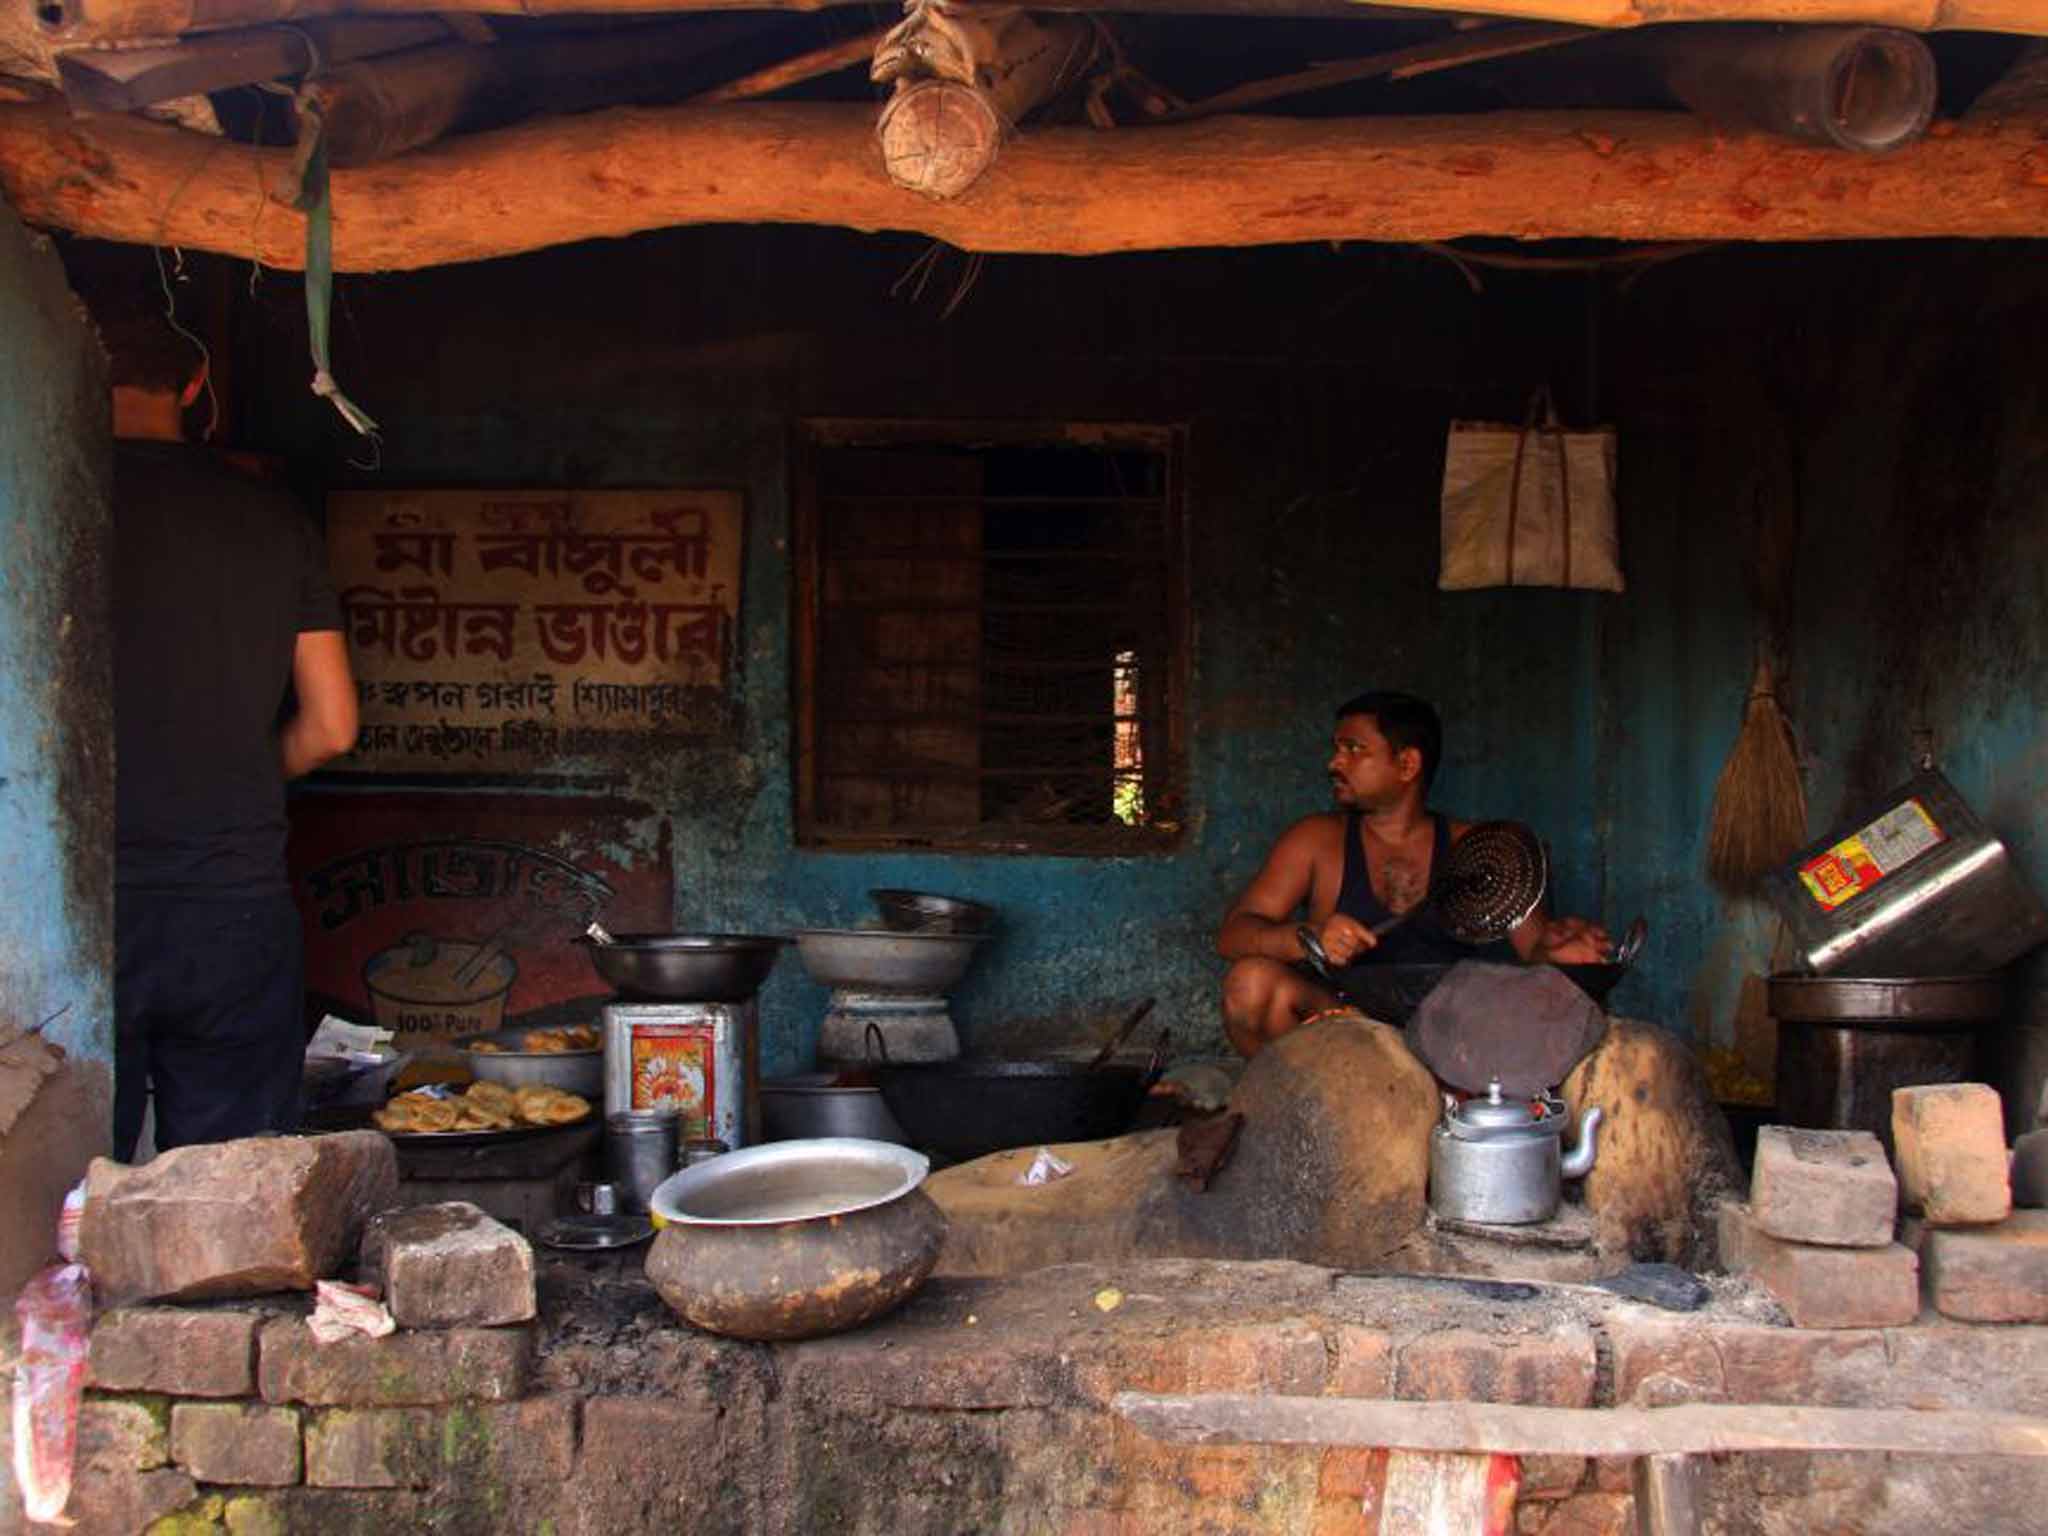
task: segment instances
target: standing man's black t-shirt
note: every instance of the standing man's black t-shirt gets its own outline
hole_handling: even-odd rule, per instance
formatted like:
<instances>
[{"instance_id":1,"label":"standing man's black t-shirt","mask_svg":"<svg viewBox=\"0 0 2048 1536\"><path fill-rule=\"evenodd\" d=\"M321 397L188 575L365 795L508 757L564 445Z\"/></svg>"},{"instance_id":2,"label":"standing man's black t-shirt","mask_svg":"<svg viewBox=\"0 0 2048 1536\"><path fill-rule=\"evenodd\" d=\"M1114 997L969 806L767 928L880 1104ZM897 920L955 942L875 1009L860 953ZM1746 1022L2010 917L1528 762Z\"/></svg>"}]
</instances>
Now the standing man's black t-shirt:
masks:
<instances>
[{"instance_id":1,"label":"standing man's black t-shirt","mask_svg":"<svg viewBox=\"0 0 2048 1536\"><path fill-rule=\"evenodd\" d=\"M117 445L114 483L118 884L131 891L225 895L277 894L286 891L284 786L276 735L299 632L344 628L319 536L295 498L187 446L124 441Z\"/></svg>"}]
</instances>

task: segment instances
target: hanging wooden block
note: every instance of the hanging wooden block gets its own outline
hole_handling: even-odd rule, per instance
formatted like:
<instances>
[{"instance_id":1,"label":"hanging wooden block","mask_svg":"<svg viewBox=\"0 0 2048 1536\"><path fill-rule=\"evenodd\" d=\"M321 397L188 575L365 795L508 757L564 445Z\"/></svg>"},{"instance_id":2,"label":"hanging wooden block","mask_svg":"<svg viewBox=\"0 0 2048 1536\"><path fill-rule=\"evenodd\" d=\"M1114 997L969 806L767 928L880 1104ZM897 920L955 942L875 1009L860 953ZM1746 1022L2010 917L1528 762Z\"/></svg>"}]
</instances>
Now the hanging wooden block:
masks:
<instances>
[{"instance_id":1,"label":"hanging wooden block","mask_svg":"<svg viewBox=\"0 0 2048 1536\"><path fill-rule=\"evenodd\" d=\"M972 185L995 159L1002 135L1001 123L985 92L957 81L926 79L902 86L883 109L877 130L887 174L898 186L941 200L956 197Z\"/></svg>"}]
</instances>

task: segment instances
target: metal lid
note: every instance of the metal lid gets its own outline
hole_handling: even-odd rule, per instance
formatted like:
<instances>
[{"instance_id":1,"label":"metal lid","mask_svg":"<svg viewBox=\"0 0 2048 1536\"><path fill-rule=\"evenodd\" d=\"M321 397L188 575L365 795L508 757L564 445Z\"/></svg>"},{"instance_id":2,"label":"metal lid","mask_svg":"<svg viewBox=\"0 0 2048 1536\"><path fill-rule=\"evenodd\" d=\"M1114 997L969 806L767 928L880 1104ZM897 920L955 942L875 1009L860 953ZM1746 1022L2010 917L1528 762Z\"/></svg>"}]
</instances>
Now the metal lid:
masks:
<instances>
[{"instance_id":1,"label":"metal lid","mask_svg":"<svg viewBox=\"0 0 2048 1536\"><path fill-rule=\"evenodd\" d=\"M1471 1099L1460 1104L1451 1116L1456 1128L1465 1133L1517 1130L1536 1125L1537 1116L1529 1104L1522 1100L1504 1100L1498 1078L1490 1080L1487 1099Z\"/></svg>"}]
</instances>

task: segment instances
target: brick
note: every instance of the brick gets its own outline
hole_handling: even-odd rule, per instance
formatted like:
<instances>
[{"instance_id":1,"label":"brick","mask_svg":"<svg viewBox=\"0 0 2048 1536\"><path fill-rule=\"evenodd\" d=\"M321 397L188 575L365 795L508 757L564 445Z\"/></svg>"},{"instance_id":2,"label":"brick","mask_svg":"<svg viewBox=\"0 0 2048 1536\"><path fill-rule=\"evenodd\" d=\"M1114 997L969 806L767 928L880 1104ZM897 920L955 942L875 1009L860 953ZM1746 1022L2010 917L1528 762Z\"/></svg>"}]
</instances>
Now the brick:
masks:
<instances>
[{"instance_id":1,"label":"brick","mask_svg":"<svg viewBox=\"0 0 2048 1536\"><path fill-rule=\"evenodd\" d=\"M1537 1528L1541 1536L1633 1536L1636 1527L1633 1497L1625 1492L1596 1492L1576 1494L1554 1505L1549 1518Z\"/></svg>"},{"instance_id":2,"label":"brick","mask_svg":"<svg viewBox=\"0 0 2048 1536\"><path fill-rule=\"evenodd\" d=\"M364 1232L361 1271L381 1284L391 1314L401 1328L488 1327L531 1321L536 1315L534 1255L527 1240L469 1202L456 1201L392 1210L373 1217Z\"/></svg>"},{"instance_id":3,"label":"brick","mask_svg":"<svg viewBox=\"0 0 2048 1536\"><path fill-rule=\"evenodd\" d=\"M1265 1392L1288 1395L1320 1395L1328 1378L1329 1355L1320 1331L1303 1321L1286 1321L1190 1335L1186 1340L1187 1392Z\"/></svg>"},{"instance_id":4,"label":"brick","mask_svg":"<svg viewBox=\"0 0 2048 1536\"><path fill-rule=\"evenodd\" d=\"M1758 1132L1750 1204L1755 1224L1770 1236L1786 1241L1847 1247L1881 1247L1892 1243L1898 1203L1898 1185L1878 1137L1866 1131L1801 1129L1768 1125Z\"/></svg>"},{"instance_id":5,"label":"brick","mask_svg":"<svg viewBox=\"0 0 2048 1536\"><path fill-rule=\"evenodd\" d=\"M1370 1498L1376 1502L1385 1485L1387 1452L1379 1448L1340 1448L1322 1452L1318 1475L1318 1493L1321 1498L1340 1497L1355 1501Z\"/></svg>"},{"instance_id":6,"label":"brick","mask_svg":"<svg viewBox=\"0 0 2048 1536\"><path fill-rule=\"evenodd\" d=\"M301 1320L278 1319L266 1324L259 1334L258 1372L262 1398L269 1402L358 1407L429 1405L468 1400L510 1400L523 1396L532 1367L533 1341L530 1327L397 1332L381 1338L352 1337L329 1345L319 1345Z\"/></svg>"},{"instance_id":7,"label":"brick","mask_svg":"<svg viewBox=\"0 0 2048 1536\"><path fill-rule=\"evenodd\" d=\"M2014 1144L2011 1159L2012 1197L2015 1207L2037 1208L2048 1207L2048 1130L2033 1130L2020 1135Z\"/></svg>"},{"instance_id":8,"label":"brick","mask_svg":"<svg viewBox=\"0 0 2048 1536\"><path fill-rule=\"evenodd\" d=\"M231 1536L377 1536L396 1536L442 1528L449 1517L449 1508L413 1491L297 1488L256 1495L231 1495L226 1501L224 1516ZM455 1529L508 1530L504 1524L479 1522L472 1513L470 1523L456 1523Z\"/></svg>"},{"instance_id":9,"label":"brick","mask_svg":"<svg viewBox=\"0 0 2048 1536\"><path fill-rule=\"evenodd\" d=\"M1519 1495L1523 1500L1543 1500L1561 1498L1577 1490L1586 1477L1588 1458L1583 1456L1543 1454L1521 1457L1522 1474Z\"/></svg>"},{"instance_id":10,"label":"brick","mask_svg":"<svg viewBox=\"0 0 2048 1536\"><path fill-rule=\"evenodd\" d=\"M1612 1359L1612 1402L1624 1406L1672 1406L1680 1403L1719 1401L1726 1395L1726 1381L1722 1358L1709 1327L1660 1314L1620 1312L1610 1317L1604 1327Z\"/></svg>"},{"instance_id":11,"label":"brick","mask_svg":"<svg viewBox=\"0 0 2048 1536\"><path fill-rule=\"evenodd\" d=\"M1583 1325L1567 1323L1535 1335L1497 1335L1464 1329L1450 1329L1416 1337L1401 1348L1397 1362L1394 1395L1402 1399L1476 1401L1575 1408L1591 1405L1596 1369L1594 1337Z\"/></svg>"},{"instance_id":12,"label":"brick","mask_svg":"<svg viewBox=\"0 0 2048 1536\"><path fill-rule=\"evenodd\" d=\"M1758 1325L1736 1325L1714 1329L1711 1342L1721 1356L1727 1401L1855 1407L1866 1406L1879 1399L1891 1368L1887 1341L1899 1334L1871 1329L1806 1330Z\"/></svg>"},{"instance_id":13,"label":"brick","mask_svg":"<svg viewBox=\"0 0 2048 1536\"><path fill-rule=\"evenodd\" d=\"M1803 1328L1869 1328L1901 1325L1913 1321L1920 1312L1919 1264L1913 1250L1896 1243L1880 1248L1844 1248L1785 1242L1759 1229L1746 1205L1724 1200L1718 1210L1720 1251L1730 1270L1754 1279L1777 1299L1796 1326Z\"/></svg>"},{"instance_id":14,"label":"brick","mask_svg":"<svg viewBox=\"0 0 2048 1536\"><path fill-rule=\"evenodd\" d=\"M2048 1327L2010 1326L1996 1329L1932 1322L1885 1333L1889 1369L1865 1405L1923 1410L1953 1407L2048 1416Z\"/></svg>"},{"instance_id":15,"label":"brick","mask_svg":"<svg viewBox=\"0 0 2048 1536\"><path fill-rule=\"evenodd\" d=\"M2001 1101L1996 1091L1984 1084L1937 1084L1894 1089L1893 1096L1893 1134L1902 1203L1935 1227L2002 1221L2011 1210L2010 1178Z\"/></svg>"},{"instance_id":16,"label":"brick","mask_svg":"<svg viewBox=\"0 0 2048 1536\"><path fill-rule=\"evenodd\" d=\"M249 1311L156 1307L117 1308L103 1314L93 1328L89 1348L88 1381L91 1386L117 1391L155 1392L184 1397L228 1398L250 1396L255 1390L256 1334L263 1315Z\"/></svg>"},{"instance_id":17,"label":"brick","mask_svg":"<svg viewBox=\"0 0 2048 1536\"><path fill-rule=\"evenodd\" d=\"M1329 1386L1331 1394L1348 1397L1384 1398L1392 1394L1394 1350L1391 1338L1383 1331L1343 1324L1334 1331L1336 1359Z\"/></svg>"},{"instance_id":18,"label":"brick","mask_svg":"<svg viewBox=\"0 0 2048 1536\"><path fill-rule=\"evenodd\" d=\"M171 1459L168 1429L168 1403L162 1398L109 1397L91 1394L80 1404L73 1463L78 1466L91 1465L112 1473L148 1471L166 1466Z\"/></svg>"},{"instance_id":19,"label":"brick","mask_svg":"<svg viewBox=\"0 0 2048 1536\"><path fill-rule=\"evenodd\" d=\"M198 1494L194 1480L180 1469L162 1468L139 1472L113 1471L83 1463L75 1468L71 1495L63 1513L77 1532L123 1536L144 1531L151 1523L188 1505Z\"/></svg>"},{"instance_id":20,"label":"brick","mask_svg":"<svg viewBox=\"0 0 2048 1536\"><path fill-rule=\"evenodd\" d=\"M261 1495L233 1495L226 1500L223 1512L223 1522L230 1536L290 1536L282 1501Z\"/></svg>"},{"instance_id":21,"label":"brick","mask_svg":"<svg viewBox=\"0 0 2048 1536\"><path fill-rule=\"evenodd\" d=\"M422 1488L435 1481L442 1414L431 1408L380 1408L376 1409L332 1409L312 1414L305 1427L305 1478L308 1486L330 1488Z\"/></svg>"},{"instance_id":22,"label":"brick","mask_svg":"<svg viewBox=\"0 0 2048 1536\"><path fill-rule=\"evenodd\" d=\"M2048 1211L2021 1210L1997 1225L1964 1229L1927 1228L1919 1233L1926 1291L1931 1304L1944 1316L1965 1322L2048 1323Z\"/></svg>"},{"instance_id":23,"label":"brick","mask_svg":"<svg viewBox=\"0 0 2048 1536\"><path fill-rule=\"evenodd\" d=\"M301 1423L297 1409L256 1404L180 1403L172 1407L170 1436L173 1458L198 1481L211 1484L278 1487L298 1484L302 1474Z\"/></svg>"}]
</instances>

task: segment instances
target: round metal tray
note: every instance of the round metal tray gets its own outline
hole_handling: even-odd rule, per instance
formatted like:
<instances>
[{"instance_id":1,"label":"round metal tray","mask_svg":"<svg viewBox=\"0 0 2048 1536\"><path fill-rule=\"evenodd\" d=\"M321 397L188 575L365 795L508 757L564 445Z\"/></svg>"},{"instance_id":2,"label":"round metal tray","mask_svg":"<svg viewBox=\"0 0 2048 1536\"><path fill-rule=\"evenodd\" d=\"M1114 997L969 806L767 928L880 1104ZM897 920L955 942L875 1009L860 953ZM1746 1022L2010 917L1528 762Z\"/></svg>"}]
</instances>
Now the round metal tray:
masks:
<instances>
[{"instance_id":1,"label":"round metal tray","mask_svg":"<svg viewBox=\"0 0 2048 1536\"><path fill-rule=\"evenodd\" d=\"M2001 1017L2006 993L2002 975L1910 978L1812 976L1780 974L1767 979L1767 1008L1773 1019L1854 1027L1901 1028L1972 1025Z\"/></svg>"},{"instance_id":2,"label":"round metal tray","mask_svg":"<svg viewBox=\"0 0 2048 1536\"><path fill-rule=\"evenodd\" d=\"M655 1229L649 1218L627 1215L605 1217L581 1216L563 1217L542 1225L534 1234L536 1241L547 1247L575 1251L606 1251L634 1246L652 1238Z\"/></svg>"},{"instance_id":3,"label":"round metal tray","mask_svg":"<svg viewBox=\"0 0 2048 1536\"><path fill-rule=\"evenodd\" d=\"M776 1142L728 1153L670 1176L654 1190L649 1204L663 1221L702 1226L761 1226L844 1215L897 1200L920 1185L929 1169L929 1159L907 1147L860 1138L836 1137Z\"/></svg>"}]
</instances>

